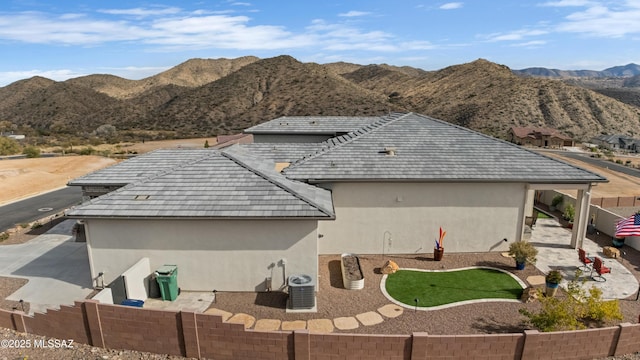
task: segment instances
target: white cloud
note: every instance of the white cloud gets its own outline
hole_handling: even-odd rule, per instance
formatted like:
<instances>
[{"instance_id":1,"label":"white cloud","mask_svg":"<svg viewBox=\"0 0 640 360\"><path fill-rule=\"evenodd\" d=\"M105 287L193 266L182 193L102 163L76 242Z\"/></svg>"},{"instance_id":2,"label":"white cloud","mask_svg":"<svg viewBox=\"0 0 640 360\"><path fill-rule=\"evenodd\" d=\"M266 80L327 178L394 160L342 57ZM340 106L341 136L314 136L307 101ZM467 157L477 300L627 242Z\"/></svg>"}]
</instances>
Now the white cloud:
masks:
<instances>
[{"instance_id":1,"label":"white cloud","mask_svg":"<svg viewBox=\"0 0 640 360\"><path fill-rule=\"evenodd\" d=\"M524 30L519 30L513 31L509 33L496 33L488 35L485 37L487 41L491 42L504 41L515 41L522 40L529 37L539 36L544 35L549 32L545 30L529 29Z\"/></svg>"},{"instance_id":2,"label":"white cloud","mask_svg":"<svg viewBox=\"0 0 640 360\"><path fill-rule=\"evenodd\" d=\"M591 4L582 11L574 12L565 17L565 21L559 24L556 28L557 31L564 32L576 33L594 37L608 37L613 38L622 37L627 35L640 34L640 3L637 1L628 1L623 4L613 7L609 7L602 4Z\"/></svg>"},{"instance_id":3,"label":"white cloud","mask_svg":"<svg viewBox=\"0 0 640 360\"><path fill-rule=\"evenodd\" d=\"M168 8L164 8L152 9L142 8L120 9L106 9L98 10L98 12L114 15L129 15L141 17L151 16L166 15L181 13L181 9L174 7L170 7Z\"/></svg>"},{"instance_id":4,"label":"white cloud","mask_svg":"<svg viewBox=\"0 0 640 360\"><path fill-rule=\"evenodd\" d=\"M84 73L76 72L72 70L64 69L60 69L58 70L49 70L45 71L37 70L15 71L5 72L0 72L0 86L4 86L19 80L30 78L35 76L39 76L47 78L52 80L59 81L63 81L71 78L88 75Z\"/></svg>"},{"instance_id":5,"label":"white cloud","mask_svg":"<svg viewBox=\"0 0 640 360\"><path fill-rule=\"evenodd\" d=\"M444 10L448 10L457 9L463 7L463 3L461 2L449 2L451 3L446 3L440 6L439 9Z\"/></svg>"},{"instance_id":6,"label":"white cloud","mask_svg":"<svg viewBox=\"0 0 640 360\"><path fill-rule=\"evenodd\" d=\"M550 7L577 7L586 6L593 2L592 1L586 0L562 0L558 1L551 1L539 4L539 6Z\"/></svg>"},{"instance_id":7,"label":"white cloud","mask_svg":"<svg viewBox=\"0 0 640 360\"><path fill-rule=\"evenodd\" d=\"M355 11L348 11L350 12L338 14L338 16L343 17L356 17L365 16L370 14L369 12Z\"/></svg>"},{"instance_id":8,"label":"white cloud","mask_svg":"<svg viewBox=\"0 0 640 360\"><path fill-rule=\"evenodd\" d=\"M534 41L530 41L521 43L517 43L510 45L516 47L521 47L534 48L539 47L543 45L547 44L547 41L541 40L532 40Z\"/></svg>"}]
</instances>

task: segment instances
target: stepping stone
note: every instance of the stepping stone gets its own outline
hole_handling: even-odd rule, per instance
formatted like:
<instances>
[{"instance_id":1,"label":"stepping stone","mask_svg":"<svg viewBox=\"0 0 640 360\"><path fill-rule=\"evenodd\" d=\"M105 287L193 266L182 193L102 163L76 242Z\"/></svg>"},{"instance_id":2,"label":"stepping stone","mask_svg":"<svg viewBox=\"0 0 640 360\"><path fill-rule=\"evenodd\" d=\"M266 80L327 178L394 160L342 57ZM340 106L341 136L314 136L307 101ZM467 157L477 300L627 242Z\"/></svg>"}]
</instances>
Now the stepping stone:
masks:
<instances>
[{"instance_id":1,"label":"stepping stone","mask_svg":"<svg viewBox=\"0 0 640 360\"><path fill-rule=\"evenodd\" d=\"M501 256L506 257L512 258L511 257L513 256L509 255L509 252L503 252L502 251Z\"/></svg>"},{"instance_id":2,"label":"stepping stone","mask_svg":"<svg viewBox=\"0 0 640 360\"><path fill-rule=\"evenodd\" d=\"M208 308L204 313L206 314L217 315L221 316L223 321L227 321L233 314L229 312L215 308Z\"/></svg>"},{"instance_id":3,"label":"stepping stone","mask_svg":"<svg viewBox=\"0 0 640 360\"><path fill-rule=\"evenodd\" d=\"M255 322L256 318L252 316L247 314L242 313L238 313L238 314L233 315L227 322L231 323L244 324L245 329L251 328Z\"/></svg>"},{"instance_id":4,"label":"stepping stone","mask_svg":"<svg viewBox=\"0 0 640 360\"><path fill-rule=\"evenodd\" d=\"M545 276L539 275L533 275L535 276L530 276L526 278L526 281L532 286L541 285L545 284Z\"/></svg>"},{"instance_id":5,"label":"stepping stone","mask_svg":"<svg viewBox=\"0 0 640 360\"><path fill-rule=\"evenodd\" d=\"M356 318L365 326L369 326L378 324L383 322L384 321L381 315L376 312L371 311L369 312L368 312L356 315Z\"/></svg>"},{"instance_id":6,"label":"stepping stone","mask_svg":"<svg viewBox=\"0 0 640 360\"><path fill-rule=\"evenodd\" d=\"M403 308L397 305L393 304L387 304L377 309L378 312L384 316L388 318L394 318L399 316L404 313L403 312Z\"/></svg>"},{"instance_id":7,"label":"stepping stone","mask_svg":"<svg viewBox=\"0 0 640 360\"><path fill-rule=\"evenodd\" d=\"M283 321L281 325L281 330L285 331L302 330L306 329L307 323L306 321L301 320L298 320L294 321Z\"/></svg>"},{"instance_id":8,"label":"stepping stone","mask_svg":"<svg viewBox=\"0 0 640 360\"><path fill-rule=\"evenodd\" d=\"M335 318L333 321L336 328L340 330L350 330L355 329L359 327L359 324L355 317L340 317L339 318Z\"/></svg>"},{"instance_id":9,"label":"stepping stone","mask_svg":"<svg viewBox=\"0 0 640 360\"><path fill-rule=\"evenodd\" d=\"M281 324L281 320L271 319L261 319L256 321L254 328L254 330L259 331L275 331L279 330Z\"/></svg>"},{"instance_id":10,"label":"stepping stone","mask_svg":"<svg viewBox=\"0 0 640 360\"><path fill-rule=\"evenodd\" d=\"M332 321L328 319L313 319L307 321L307 328L310 333L332 333L334 329L334 326Z\"/></svg>"}]
</instances>

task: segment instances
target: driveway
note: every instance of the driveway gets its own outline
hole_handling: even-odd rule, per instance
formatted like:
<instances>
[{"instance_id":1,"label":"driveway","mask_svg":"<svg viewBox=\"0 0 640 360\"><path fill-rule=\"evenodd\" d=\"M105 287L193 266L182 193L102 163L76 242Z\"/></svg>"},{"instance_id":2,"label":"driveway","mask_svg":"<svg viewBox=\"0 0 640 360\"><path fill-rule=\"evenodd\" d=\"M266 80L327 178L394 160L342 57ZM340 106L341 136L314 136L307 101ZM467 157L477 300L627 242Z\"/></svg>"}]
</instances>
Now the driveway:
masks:
<instances>
[{"instance_id":1,"label":"driveway","mask_svg":"<svg viewBox=\"0 0 640 360\"><path fill-rule=\"evenodd\" d=\"M17 301L21 299L30 303L30 313L37 312L44 312L49 308L58 308L60 304L73 305L75 300L85 299L92 291L92 282L90 276L87 250L85 243L76 243L72 235L72 230L75 220L65 220L54 227L46 233L26 243L0 246L0 276L17 277L29 279L27 284L11 295L7 299Z\"/></svg>"}]
</instances>

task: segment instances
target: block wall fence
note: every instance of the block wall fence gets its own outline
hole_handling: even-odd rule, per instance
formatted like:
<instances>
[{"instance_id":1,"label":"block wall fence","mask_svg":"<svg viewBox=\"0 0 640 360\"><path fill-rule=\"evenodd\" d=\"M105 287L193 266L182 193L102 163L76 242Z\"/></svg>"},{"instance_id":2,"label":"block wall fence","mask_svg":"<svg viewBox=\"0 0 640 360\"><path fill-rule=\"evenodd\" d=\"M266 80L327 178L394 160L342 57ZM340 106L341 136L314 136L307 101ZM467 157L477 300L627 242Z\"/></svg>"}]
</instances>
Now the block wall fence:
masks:
<instances>
[{"instance_id":1,"label":"block wall fence","mask_svg":"<svg viewBox=\"0 0 640 360\"><path fill-rule=\"evenodd\" d=\"M89 299L30 317L24 313L0 310L0 326L22 332L78 342L104 348L133 350L198 358L225 359L276 359L299 360L348 359L374 360L459 359L588 359L622 355L640 351L640 324L623 324L613 327L566 332L541 333L534 330L511 334L447 335L431 335L419 332L408 335L369 335L340 333L322 334L311 333L305 330L266 332L245 330L243 324L224 323L221 316L189 312L164 311L104 304Z\"/></svg>"}]
</instances>

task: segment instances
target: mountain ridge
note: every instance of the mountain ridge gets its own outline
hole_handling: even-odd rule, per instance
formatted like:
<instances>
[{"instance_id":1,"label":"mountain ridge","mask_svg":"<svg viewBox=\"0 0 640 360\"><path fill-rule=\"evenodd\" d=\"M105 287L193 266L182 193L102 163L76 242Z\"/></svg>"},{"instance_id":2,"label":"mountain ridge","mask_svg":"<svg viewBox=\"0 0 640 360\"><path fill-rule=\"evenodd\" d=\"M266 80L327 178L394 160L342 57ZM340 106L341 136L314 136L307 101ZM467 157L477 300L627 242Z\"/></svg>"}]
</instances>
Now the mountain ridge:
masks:
<instances>
[{"instance_id":1,"label":"mountain ridge","mask_svg":"<svg viewBox=\"0 0 640 360\"><path fill-rule=\"evenodd\" d=\"M507 67L482 59L433 71L382 64L363 65L340 62L327 64L303 63L288 55L263 59L250 56L233 59L191 59L161 73L141 80L131 80L103 74L90 75L59 82L39 77L21 80L0 88L0 118L26 133L89 138L97 127L108 124L133 137L142 133L159 132L176 137L208 136L241 132L246 127L281 116L329 115L358 116L382 115L391 111L412 111L431 116L495 136L505 138L510 126L552 127L578 139L586 139L604 133L640 134L640 109L631 102L625 103L587 88L554 79L519 75Z\"/></svg>"}]
</instances>

